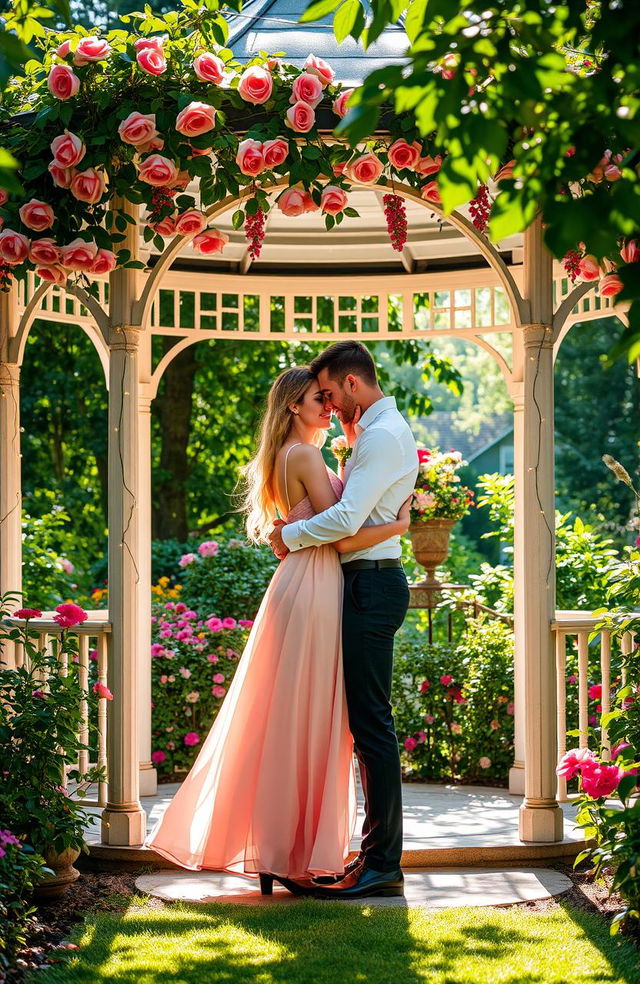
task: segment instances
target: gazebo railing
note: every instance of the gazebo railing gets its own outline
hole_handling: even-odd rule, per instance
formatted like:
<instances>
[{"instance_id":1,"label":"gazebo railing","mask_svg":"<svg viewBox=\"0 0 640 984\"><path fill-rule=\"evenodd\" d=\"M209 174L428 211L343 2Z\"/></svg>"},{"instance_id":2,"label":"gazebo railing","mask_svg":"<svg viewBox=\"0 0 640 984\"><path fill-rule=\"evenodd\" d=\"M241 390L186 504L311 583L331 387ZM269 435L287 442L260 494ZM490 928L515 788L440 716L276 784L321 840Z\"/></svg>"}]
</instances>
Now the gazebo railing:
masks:
<instances>
[{"instance_id":1,"label":"gazebo railing","mask_svg":"<svg viewBox=\"0 0 640 984\"><path fill-rule=\"evenodd\" d=\"M590 686L599 684L601 688L598 717L609 712L612 680L612 637L610 631L602 631L589 644L589 637L602 618L586 611L557 611L552 626L555 638L556 664L557 710L558 760L566 753L568 743L567 724L567 639L572 640L577 647L577 680L569 685L577 684L578 740L571 738L570 747L590 748L590 725L589 692ZM630 654L635 642L635 633L629 631L621 635L619 645L621 654ZM602 727L601 732L602 759L610 759L611 749L607 727ZM558 777L557 799L563 803L570 799L566 780ZM625 684L624 668L621 672L621 685Z\"/></svg>"},{"instance_id":2,"label":"gazebo railing","mask_svg":"<svg viewBox=\"0 0 640 984\"><path fill-rule=\"evenodd\" d=\"M89 744L90 729L93 724L96 739L95 762L89 760L89 751L85 749L79 752L78 762L67 765L62 783L65 789L69 789L70 798L80 800L83 804L104 807L107 802L108 784L106 780L97 783L97 797L79 796L76 785L68 785L67 772L74 768L83 773L93 766L103 767L107 775L107 697L98 697L95 721L90 720L90 707L87 699L82 700L80 706L80 724L78 734L80 742L85 745ZM89 611L87 620L70 631L78 636L78 677L81 688L87 693L96 682L107 685L107 637L111 630L108 613L104 610ZM63 629L52 619L56 612L43 612L42 617L30 619L30 629L39 634L35 641L39 649L53 653L53 639L60 638ZM6 643L13 647L13 655L17 668L28 663L28 657L21 643ZM69 673L68 656L63 654L58 657L58 673L65 676ZM25 621L9 617L4 619L3 624L6 628L24 627ZM46 684L46 679L40 673L37 677L39 683ZM95 662L95 673L91 672L91 662Z\"/></svg>"}]
</instances>

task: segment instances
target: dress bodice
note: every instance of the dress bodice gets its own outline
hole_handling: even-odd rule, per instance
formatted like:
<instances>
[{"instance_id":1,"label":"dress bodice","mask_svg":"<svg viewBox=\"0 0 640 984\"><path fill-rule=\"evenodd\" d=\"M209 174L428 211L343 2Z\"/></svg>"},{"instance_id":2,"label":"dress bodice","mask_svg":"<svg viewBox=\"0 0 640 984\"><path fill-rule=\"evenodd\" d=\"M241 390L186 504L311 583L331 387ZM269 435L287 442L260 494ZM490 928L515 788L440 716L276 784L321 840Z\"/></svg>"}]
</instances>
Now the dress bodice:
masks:
<instances>
[{"instance_id":1,"label":"dress bodice","mask_svg":"<svg viewBox=\"0 0 640 984\"><path fill-rule=\"evenodd\" d=\"M286 524L291 523L299 520L312 518L315 514L309 497L306 496L293 506L286 518ZM343 488L343 484L339 477L327 465L327 472L333 489L338 499L342 496Z\"/></svg>"}]
</instances>

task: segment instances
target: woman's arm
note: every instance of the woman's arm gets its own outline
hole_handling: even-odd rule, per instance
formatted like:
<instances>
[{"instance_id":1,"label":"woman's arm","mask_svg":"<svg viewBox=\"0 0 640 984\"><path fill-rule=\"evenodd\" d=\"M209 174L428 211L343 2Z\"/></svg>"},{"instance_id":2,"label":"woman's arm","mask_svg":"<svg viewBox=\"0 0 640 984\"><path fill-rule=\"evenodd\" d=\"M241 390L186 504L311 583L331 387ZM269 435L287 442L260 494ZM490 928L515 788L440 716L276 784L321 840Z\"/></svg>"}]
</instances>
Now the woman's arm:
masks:
<instances>
[{"instance_id":1,"label":"woman's arm","mask_svg":"<svg viewBox=\"0 0 640 984\"><path fill-rule=\"evenodd\" d=\"M401 506L397 519L389 523L372 526L364 526L354 535L336 541L331 544L339 553L346 553L371 547L395 535L403 535L408 531L410 520L410 504L413 494Z\"/></svg>"}]
</instances>

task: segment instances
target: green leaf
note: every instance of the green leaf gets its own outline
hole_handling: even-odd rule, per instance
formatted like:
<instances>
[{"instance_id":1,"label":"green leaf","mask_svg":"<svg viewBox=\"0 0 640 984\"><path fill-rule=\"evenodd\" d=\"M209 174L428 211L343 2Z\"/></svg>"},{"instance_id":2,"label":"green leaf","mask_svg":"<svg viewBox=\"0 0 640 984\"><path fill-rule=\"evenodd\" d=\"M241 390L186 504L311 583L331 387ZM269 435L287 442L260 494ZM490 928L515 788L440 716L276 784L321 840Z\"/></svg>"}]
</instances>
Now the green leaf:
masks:
<instances>
[{"instance_id":1,"label":"green leaf","mask_svg":"<svg viewBox=\"0 0 640 984\"><path fill-rule=\"evenodd\" d=\"M335 128L335 134L346 136L351 147L355 147L359 141L363 140L374 132L380 116L380 110L379 106L357 105L351 109Z\"/></svg>"},{"instance_id":2,"label":"green leaf","mask_svg":"<svg viewBox=\"0 0 640 984\"><path fill-rule=\"evenodd\" d=\"M352 35L356 41L360 36L365 25L365 17L363 8L359 0L345 0L336 12L334 16L333 27L335 37L340 45L348 35Z\"/></svg>"},{"instance_id":3,"label":"green leaf","mask_svg":"<svg viewBox=\"0 0 640 984\"><path fill-rule=\"evenodd\" d=\"M418 35L424 24L427 0L411 0L405 20L405 30L410 41L413 43Z\"/></svg>"},{"instance_id":4,"label":"green leaf","mask_svg":"<svg viewBox=\"0 0 640 984\"><path fill-rule=\"evenodd\" d=\"M243 210L239 209L234 212L232 218L232 224L234 229L238 229L241 228L244 222L245 215Z\"/></svg>"},{"instance_id":5,"label":"green leaf","mask_svg":"<svg viewBox=\"0 0 640 984\"><path fill-rule=\"evenodd\" d=\"M499 193L493 206L489 226L491 239L496 242L508 236L524 230L535 218L537 211L537 202L532 198L527 201L524 189L505 190Z\"/></svg>"},{"instance_id":6,"label":"green leaf","mask_svg":"<svg viewBox=\"0 0 640 984\"><path fill-rule=\"evenodd\" d=\"M317 0L310 4L299 19L299 23L308 23L316 20L320 20L337 8L340 4L340 0Z\"/></svg>"}]
</instances>

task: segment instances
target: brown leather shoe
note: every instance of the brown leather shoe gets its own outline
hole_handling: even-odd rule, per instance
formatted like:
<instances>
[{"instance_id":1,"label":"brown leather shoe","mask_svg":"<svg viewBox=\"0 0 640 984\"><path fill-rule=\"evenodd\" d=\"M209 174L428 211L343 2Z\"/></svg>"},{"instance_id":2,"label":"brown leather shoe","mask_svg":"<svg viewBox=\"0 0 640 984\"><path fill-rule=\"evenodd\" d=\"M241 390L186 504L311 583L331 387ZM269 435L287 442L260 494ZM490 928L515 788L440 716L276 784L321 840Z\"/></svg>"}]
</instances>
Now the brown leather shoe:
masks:
<instances>
[{"instance_id":1,"label":"brown leather shoe","mask_svg":"<svg viewBox=\"0 0 640 984\"><path fill-rule=\"evenodd\" d=\"M359 855L347 864L343 874L339 874L326 876L315 876L312 880L314 885L324 886L325 885L332 885L342 881L345 877L358 869L364 862L364 857Z\"/></svg>"}]
</instances>

